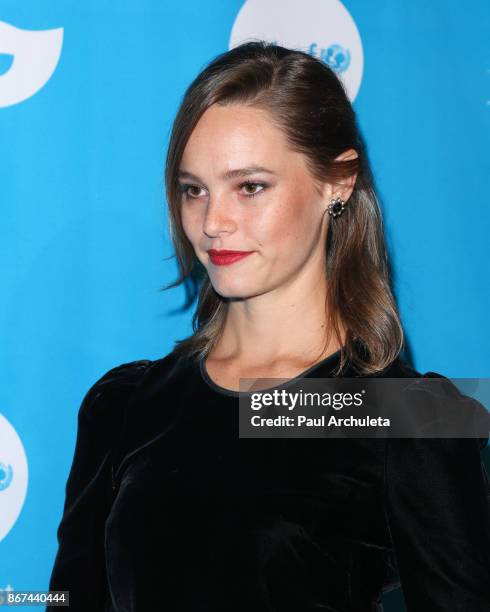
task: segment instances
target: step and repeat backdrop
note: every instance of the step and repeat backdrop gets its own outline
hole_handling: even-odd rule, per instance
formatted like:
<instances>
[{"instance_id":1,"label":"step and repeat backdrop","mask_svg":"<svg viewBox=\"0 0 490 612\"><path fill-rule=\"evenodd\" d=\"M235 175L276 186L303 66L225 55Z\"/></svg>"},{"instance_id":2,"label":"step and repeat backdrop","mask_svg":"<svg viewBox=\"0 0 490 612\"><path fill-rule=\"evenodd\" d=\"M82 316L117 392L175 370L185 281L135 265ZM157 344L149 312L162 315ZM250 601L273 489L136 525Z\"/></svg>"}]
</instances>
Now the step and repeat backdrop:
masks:
<instances>
[{"instance_id":1,"label":"step and repeat backdrop","mask_svg":"<svg viewBox=\"0 0 490 612\"><path fill-rule=\"evenodd\" d=\"M332 67L344 80L367 142L381 201L395 279L395 287L408 340L408 355L416 369L437 371L451 377L489 377L489 209L488 205L490 90L488 22L490 6L486 1L423 0L188 0L184 2L153 0L41 0L4 0L0 5L0 335L0 590L46 590L56 550L56 529L61 516L65 484L74 451L77 412L84 393L110 367L136 359L156 359L171 351L174 341L190 334L192 309L182 309L186 296L182 287L162 292L161 287L175 279L177 271L168 234L163 185L163 168L169 133L177 106L187 85L216 54L256 37L306 51ZM384 602L388 610L403 610L399 593L390 593Z\"/></svg>"}]
</instances>

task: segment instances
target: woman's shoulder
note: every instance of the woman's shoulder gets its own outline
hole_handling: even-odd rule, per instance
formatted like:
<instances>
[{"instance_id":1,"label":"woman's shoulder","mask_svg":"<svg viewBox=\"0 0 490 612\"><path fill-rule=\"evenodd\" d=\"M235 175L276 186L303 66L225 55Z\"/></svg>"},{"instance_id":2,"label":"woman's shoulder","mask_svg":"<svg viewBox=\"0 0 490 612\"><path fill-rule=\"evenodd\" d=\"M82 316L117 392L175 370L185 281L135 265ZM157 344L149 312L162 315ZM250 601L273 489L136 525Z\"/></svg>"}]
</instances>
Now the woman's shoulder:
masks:
<instances>
[{"instance_id":1,"label":"woman's shoulder","mask_svg":"<svg viewBox=\"0 0 490 612\"><path fill-rule=\"evenodd\" d=\"M92 383L85 392L78 410L78 426L79 434L90 431L94 439L112 439L122 422L121 415L133 390L151 365L153 361L144 359L122 363L112 367Z\"/></svg>"},{"instance_id":2,"label":"woman's shoulder","mask_svg":"<svg viewBox=\"0 0 490 612\"><path fill-rule=\"evenodd\" d=\"M97 380L93 386L99 391L104 387L113 386L119 384L129 384L134 383L143 376L146 371L151 365L153 361L149 359L140 359L133 361L122 363L112 367L107 371Z\"/></svg>"},{"instance_id":3,"label":"woman's shoulder","mask_svg":"<svg viewBox=\"0 0 490 612\"><path fill-rule=\"evenodd\" d=\"M385 378L423 378L429 376L434 376L441 377L444 375L430 371L423 373L412 366L405 358L399 355L391 362L391 364L377 374L378 377Z\"/></svg>"},{"instance_id":4,"label":"woman's shoulder","mask_svg":"<svg viewBox=\"0 0 490 612\"><path fill-rule=\"evenodd\" d=\"M458 446L462 438L474 438L481 449L488 445L488 434L489 416L487 408L470 395L448 376L440 372L430 370L422 372L409 365L402 357L397 357L389 367L379 374L379 378L403 379L396 388L396 392L400 391L399 402L400 406L406 407L410 405L414 415L417 409L421 415L430 415L435 428L433 436L443 438L442 431L451 431L451 439L445 440L448 445ZM439 429L443 422L446 429ZM461 437L456 436L459 431Z\"/></svg>"},{"instance_id":5,"label":"woman's shoulder","mask_svg":"<svg viewBox=\"0 0 490 612\"><path fill-rule=\"evenodd\" d=\"M157 359L140 359L119 364L109 369L90 386L83 399L80 411L82 418L86 415L93 418L108 419L118 416L121 411L126 412L132 403L148 403L152 396L164 393L175 386L185 382L188 375L189 358L180 356L173 351ZM105 413L99 417L99 413Z\"/></svg>"},{"instance_id":6,"label":"woman's shoulder","mask_svg":"<svg viewBox=\"0 0 490 612\"><path fill-rule=\"evenodd\" d=\"M129 362L122 363L112 367L93 382L86 392L82 404L81 408L86 410L98 400L119 392L127 392L128 388L137 384L154 361L147 359L140 359Z\"/></svg>"},{"instance_id":7,"label":"woman's shoulder","mask_svg":"<svg viewBox=\"0 0 490 612\"><path fill-rule=\"evenodd\" d=\"M410 365L408 361L403 356L397 356L385 369L376 374L376 377L387 378L430 379L434 378L441 379L448 382L454 387L450 380L450 378L444 374L439 372L430 370L423 372ZM423 380L418 382L423 384Z\"/></svg>"},{"instance_id":8,"label":"woman's shoulder","mask_svg":"<svg viewBox=\"0 0 490 612\"><path fill-rule=\"evenodd\" d=\"M178 359L172 352L157 359L140 359L118 364L109 369L93 383L84 394L78 410L78 426L79 436L91 438L92 444L104 449L114 446L124 435L128 435L133 427L135 431L141 428L151 428L151 413L157 410L151 410L152 403L151 398L156 388L166 389L165 382L177 365Z\"/></svg>"},{"instance_id":9,"label":"woman's shoulder","mask_svg":"<svg viewBox=\"0 0 490 612\"><path fill-rule=\"evenodd\" d=\"M143 385L146 379L151 378L151 371L158 370L158 375L170 371L176 360L175 354L170 353L158 359L139 359L118 364L109 369L93 382L85 393L79 411L79 418L91 420L96 418L103 419L105 414L112 419L114 410L120 410L122 404L126 405L138 387Z\"/></svg>"},{"instance_id":10,"label":"woman's shoulder","mask_svg":"<svg viewBox=\"0 0 490 612\"><path fill-rule=\"evenodd\" d=\"M182 361L175 353L171 352L162 357L155 359L140 359L122 363L112 367L96 380L88 390L86 394L93 397L108 394L124 390L126 393L130 387L134 387L140 384L147 378L151 377L151 372L157 371L159 376L164 373L168 373L176 367L181 367Z\"/></svg>"}]
</instances>

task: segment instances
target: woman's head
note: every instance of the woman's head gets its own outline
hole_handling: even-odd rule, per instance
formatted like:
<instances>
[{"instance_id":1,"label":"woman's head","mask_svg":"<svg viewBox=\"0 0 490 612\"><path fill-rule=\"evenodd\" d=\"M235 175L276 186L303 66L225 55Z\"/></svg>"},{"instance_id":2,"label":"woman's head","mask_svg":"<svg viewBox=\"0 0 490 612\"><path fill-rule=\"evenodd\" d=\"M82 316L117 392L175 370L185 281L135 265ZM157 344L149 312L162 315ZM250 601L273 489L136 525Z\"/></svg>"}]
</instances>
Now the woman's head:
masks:
<instances>
[{"instance_id":1,"label":"woman's head","mask_svg":"<svg viewBox=\"0 0 490 612\"><path fill-rule=\"evenodd\" d=\"M380 215L365 150L353 110L340 80L325 64L307 54L262 41L243 44L217 57L189 86L174 123L167 156L166 183L171 235L178 259L180 277L171 287L202 272L194 335L176 345L176 352L201 356L215 346L223 327L230 298L247 298L278 289L281 285L320 275L326 285L327 327L345 347L342 358L348 358L365 374L385 368L402 348L403 336L390 286ZM208 249L252 251L250 255L230 266L217 266L210 259ZM330 200L337 195L348 202L342 215L334 219L325 213ZM246 170L251 173L226 175L231 170ZM341 342L341 328L346 334ZM361 355L356 347L363 346Z\"/></svg>"},{"instance_id":2,"label":"woman's head","mask_svg":"<svg viewBox=\"0 0 490 612\"><path fill-rule=\"evenodd\" d=\"M325 213L332 194L328 183L318 192L304 155L291 149L283 131L274 125L269 112L248 104L238 103L223 104L215 103L205 111L190 136L183 153L178 175L181 192L180 215L184 232L193 247L197 257L206 270L214 290L223 298L248 298L279 289L282 285L296 283L298 290L310 288L313 280L322 279L326 283L324 252L328 217ZM230 265L218 265L208 254L209 249L245 251L252 255ZM344 188L342 194L345 200L350 194Z\"/></svg>"}]
</instances>

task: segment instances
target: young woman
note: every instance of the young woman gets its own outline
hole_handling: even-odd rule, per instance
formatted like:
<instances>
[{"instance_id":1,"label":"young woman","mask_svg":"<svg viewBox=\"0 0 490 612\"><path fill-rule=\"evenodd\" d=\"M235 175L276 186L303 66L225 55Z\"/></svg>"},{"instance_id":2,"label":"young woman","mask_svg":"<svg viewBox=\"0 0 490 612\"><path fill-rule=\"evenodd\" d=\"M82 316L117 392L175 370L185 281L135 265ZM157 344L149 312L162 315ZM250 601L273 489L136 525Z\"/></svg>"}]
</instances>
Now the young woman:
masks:
<instances>
[{"instance_id":1,"label":"young woman","mask_svg":"<svg viewBox=\"0 0 490 612\"><path fill-rule=\"evenodd\" d=\"M490 531L488 482L480 454L487 438L413 438L247 439L238 437L239 378L273 377L289 380L332 377L427 378L441 375L414 371L401 357L404 337L390 283L380 212L366 153L353 110L340 81L328 67L308 54L261 42L252 41L219 56L190 84L174 122L167 156L166 181L171 233L181 273L175 284L197 279L199 291L193 334L162 359L137 361L114 367L89 389L80 407L77 442L58 534L59 547L49 589L70 591L70 611L156 612L381 611L381 593L401 585L409 612L432 610L486 612L490 609L489 578Z\"/></svg>"}]
</instances>

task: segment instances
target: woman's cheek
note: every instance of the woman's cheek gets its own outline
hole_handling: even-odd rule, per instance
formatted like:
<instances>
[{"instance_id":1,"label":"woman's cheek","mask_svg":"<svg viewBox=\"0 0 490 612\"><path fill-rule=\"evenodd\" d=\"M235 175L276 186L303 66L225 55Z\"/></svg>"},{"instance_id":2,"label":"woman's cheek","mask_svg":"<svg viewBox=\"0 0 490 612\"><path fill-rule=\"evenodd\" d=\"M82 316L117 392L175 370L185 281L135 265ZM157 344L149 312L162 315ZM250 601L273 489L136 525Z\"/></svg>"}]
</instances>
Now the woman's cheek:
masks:
<instances>
[{"instance_id":1,"label":"woman's cheek","mask_svg":"<svg viewBox=\"0 0 490 612\"><path fill-rule=\"evenodd\" d=\"M199 235L200 237L200 229L199 220L196 215L196 214L184 209L183 208L181 217L182 221L183 230L189 240L195 248Z\"/></svg>"}]
</instances>

